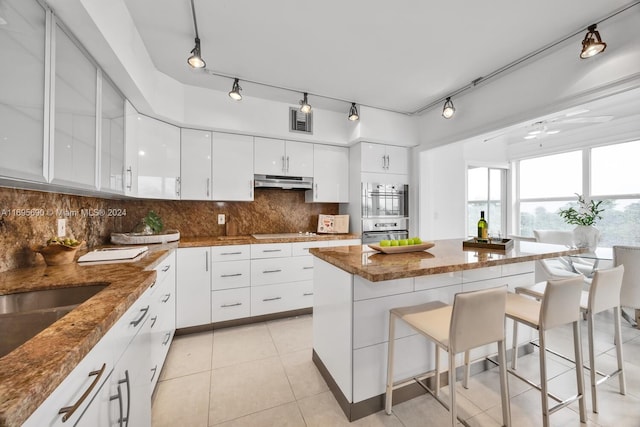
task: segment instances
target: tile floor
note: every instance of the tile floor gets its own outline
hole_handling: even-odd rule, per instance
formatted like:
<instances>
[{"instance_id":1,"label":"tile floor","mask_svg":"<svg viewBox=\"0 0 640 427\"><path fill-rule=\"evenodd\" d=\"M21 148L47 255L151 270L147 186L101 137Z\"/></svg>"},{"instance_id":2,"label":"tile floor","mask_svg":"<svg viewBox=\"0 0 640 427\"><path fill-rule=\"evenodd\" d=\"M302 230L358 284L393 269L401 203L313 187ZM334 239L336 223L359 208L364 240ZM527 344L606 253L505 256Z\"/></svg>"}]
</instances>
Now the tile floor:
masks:
<instances>
[{"instance_id":1,"label":"tile floor","mask_svg":"<svg viewBox=\"0 0 640 427\"><path fill-rule=\"evenodd\" d=\"M153 404L152 425L156 427L169 426L257 426L314 426L323 427L346 426L447 426L449 421L448 412L428 394L395 406L391 417L381 411L353 423L349 423L311 360L312 338L312 319L310 315L176 337L172 345L158 384ZM588 426L640 427L640 331L623 322L624 355L627 380L627 396L617 393L617 379L610 380L598 387L600 414L591 413L588 374L585 380L587 395ZM457 382L459 413L472 426L500 426L501 416L497 369L492 369L470 377L469 389L463 389ZM513 427L541 426L540 393L514 377L509 375ZM562 397L575 394L575 375L570 363L550 354L549 359L550 389ZM597 325L597 362L599 370L611 372L615 365L615 351L608 333L612 329L610 315L600 315ZM551 347L565 354L572 354L571 333L568 327L549 332ZM551 415L552 426L580 426L576 403ZM532 378L538 377L538 356L535 352L519 359L519 371ZM585 360L587 355L586 324L582 328Z\"/></svg>"}]
</instances>

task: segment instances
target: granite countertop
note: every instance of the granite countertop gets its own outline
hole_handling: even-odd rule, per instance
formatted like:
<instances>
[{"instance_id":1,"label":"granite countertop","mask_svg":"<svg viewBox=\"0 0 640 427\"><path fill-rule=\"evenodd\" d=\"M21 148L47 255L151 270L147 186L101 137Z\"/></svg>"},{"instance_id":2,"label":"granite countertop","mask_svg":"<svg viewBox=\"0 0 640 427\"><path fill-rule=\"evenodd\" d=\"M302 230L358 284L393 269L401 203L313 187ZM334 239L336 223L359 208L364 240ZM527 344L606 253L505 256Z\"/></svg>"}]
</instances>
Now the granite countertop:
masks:
<instances>
[{"instance_id":1,"label":"granite countertop","mask_svg":"<svg viewBox=\"0 0 640 427\"><path fill-rule=\"evenodd\" d=\"M345 234L305 234L293 235L296 233L287 233L287 237L256 238L251 235L237 236L194 237L181 237L178 247L194 247L211 246L234 245L274 243L289 243L311 241L344 240L353 239L361 239L360 235L351 233Z\"/></svg>"},{"instance_id":2,"label":"granite countertop","mask_svg":"<svg viewBox=\"0 0 640 427\"><path fill-rule=\"evenodd\" d=\"M156 276L155 268L177 244L149 245L150 251L136 263L85 265L76 263L60 266L23 268L0 273L0 295L35 290L41 290L90 284L107 284L108 286L15 350L0 359L0 426L21 425L57 387L149 286L154 283Z\"/></svg>"},{"instance_id":3,"label":"granite countertop","mask_svg":"<svg viewBox=\"0 0 640 427\"><path fill-rule=\"evenodd\" d=\"M515 242L513 248L507 251L463 248L463 239L435 240L435 246L425 251L393 254L384 254L371 249L365 245L331 248L313 248L308 251L319 258L349 273L358 275L373 282L466 270L556 257L582 253L587 249L571 249L564 246L523 241Z\"/></svg>"}]
</instances>

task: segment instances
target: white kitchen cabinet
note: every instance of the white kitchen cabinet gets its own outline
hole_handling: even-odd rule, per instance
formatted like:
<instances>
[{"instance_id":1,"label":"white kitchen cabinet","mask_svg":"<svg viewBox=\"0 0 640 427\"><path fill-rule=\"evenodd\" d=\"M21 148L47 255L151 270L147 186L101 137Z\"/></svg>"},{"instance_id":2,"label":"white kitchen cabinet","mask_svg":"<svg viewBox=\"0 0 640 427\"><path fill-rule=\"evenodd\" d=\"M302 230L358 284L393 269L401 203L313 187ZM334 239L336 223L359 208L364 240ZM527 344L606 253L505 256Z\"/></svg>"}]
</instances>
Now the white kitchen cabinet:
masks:
<instances>
[{"instance_id":1,"label":"white kitchen cabinet","mask_svg":"<svg viewBox=\"0 0 640 427\"><path fill-rule=\"evenodd\" d=\"M341 147L318 144L314 144L313 160L314 164L313 171L313 189L305 191L305 202L318 202L349 203L349 151L347 147Z\"/></svg>"},{"instance_id":2,"label":"white kitchen cabinet","mask_svg":"<svg viewBox=\"0 0 640 427\"><path fill-rule=\"evenodd\" d=\"M218 290L211 292L212 318L212 322L218 322L242 318L251 317L251 292L249 287L241 287L243 288Z\"/></svg>"},{"instance_id":3,"label":"white kitchen cabinet","mask_svg":"<svg viewBox=\"0 0 640 427\"><path fill-rule=\"evenodd\" d=\"M211 248L212 262L211 303L211 322L217 322L247 317L251 316L250 307L251 263L250 259L251 251L251 245L232 245L228 246L215 246Z\"/></svg>"},{"instance_id":4,"label":"white kitchen cabinet","mask_svg":"<svg viewBox=\"0 0 640 427\"><path fill-rule=\"evenodd\" d=\"M212 170L212 137L211 132L191 129L181 129L180 174L181 181L180 183L181 189L180 196L182 200L211 200Z\"/></svg>"},{"instance_id":5,"label":"white kitchen cabinet","mask_svg":"<svg viewBox=\"0 0 640 427\"><path fill-rule=\"evenodd\" d=\"M306 177L313 176L314 167L313 162L313 144L292 141L288 141L266 138L254 137L254 169L256 174L287 176L302 176Z\"/></svg>"},{"instance_id":6,"label":"white kitchen cabinet","mask_svg":"<svg viewBox=\"0 0 640 427\"><path fill-rule=\"evenodd\" d=\"M306 281L304 282L297 282L279 283L263 286L251 287L251 315L256 316L305 308L313 306L313 281Z\"/></svg>"},{"instance_id":7,"label":"white kitchen cabinet","mask_svg":"<svg viewBox=\"0 0 640 427\"><path fill-rule=\"evenodd\" d=\"M252 201L254 197L253 187L254 169L253 161L254 157L254 142L252 136L221 133L215 132L213 136L213 147L212 152L213 160L212 199L222 201Z\"/></svg>"},{"instance_id":8,"label":"white kitchen cabinet","mask_svg":"<svg viewBox=\"0 0 640 427\"><path fill-rule=\"evenodd\" d=\"M180 129L170 124L142 115L138 115L137 125L138 161L138 189L137 196L147 198L170 199L180 199Z\"/></svg>"},{"instance_id":9,"label":"white kitchen cabinet","mask_svg":"<svg viewBox=\"0 0 640 427\"><path fill-rule=\"evenodd\" d=\"M100 130L101 138L100 173L100 183L99 187L100 191L118 194L124 194L125 154L125 138L124 99L103 75L101 79L101 90L102 96Z\"/></svg>"},{"instance_id":10,"label":"white kitchen cabinet","mask_svg":"<svg viewBox=\"0 0 640 427\"><path fill-rule=\"evenodd\" d=\"M125 99L125 160L124 189L124 194L131 196L136 196L138 191L138 131L138 121L140 117L135 109L129 101Z\"/></svg>"},{"instance_id":11,"label":"white kitchen cabinet","mask_svg":"<svg viewBox=\"0 0 640 427\"><path fill-rule=\"evenodd\" d=\"M409 161L407 148L387 145L362 142L361 145L361 171L365 172L403 174L408 174L408 167Z\"/></svg>"},{"instance_id":12,"label":"white kitchen cabinet","mask_svg":"<svg viewBox=\"0 0 640 427\"><path fill-rule=\"evenodd\" d=\"M211 320L211 266L211 251L209 247L196 247L194 248L179 248L177 254L176 312L176 328L182 328L209 324Z\"/></svg>"}]
</instances>

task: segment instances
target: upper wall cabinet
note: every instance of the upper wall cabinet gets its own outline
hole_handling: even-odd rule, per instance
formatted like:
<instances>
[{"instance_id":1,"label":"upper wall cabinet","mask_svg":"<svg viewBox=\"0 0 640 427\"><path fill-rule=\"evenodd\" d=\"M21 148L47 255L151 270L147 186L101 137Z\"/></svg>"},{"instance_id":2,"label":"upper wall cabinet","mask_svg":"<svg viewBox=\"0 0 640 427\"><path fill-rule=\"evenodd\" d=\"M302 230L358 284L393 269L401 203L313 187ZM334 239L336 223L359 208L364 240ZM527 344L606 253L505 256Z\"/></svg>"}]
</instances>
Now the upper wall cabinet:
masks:
<instances>
[{"instance_id":1,"label":"upper wall cabinet","mask_svg":"<svg viewBox=\"0 0 640 427\"><path fill-rule=\"evenodd\" d=\"M40 182L47 182L48 172L48 138L44 139L45 93L45 11L37 2L15 1L8 7L2 8L4 23L0 27L0 49L1 53L0 72L0 176Z\"/></svg>"},{"instance_id":2,"label":"upper wall cabinet","mask_svg":"<svg viewBox=\"0 0 640 427\"><path fill-rule=\"evenodd\" d=\"M212 143L211 132L191 129L181 129L181 200L211 200L212 188Z\"/></svg>"},{"instance_id":3,"label":"upper wall cabinet","mask_svg":"<svg viewBox=\"0 0 640 427\"><path fill-rule=\"evenodd\" d=\"M53 104L55 113L52 118L54 131L50 153L51 183L92 190L97 189L97 155L96 111L97 95L96 85L97 77L97 68L61 28L55 26L55 78L52 82Z\"/></svg>"},{"instance_id":4,"label":"upper wall cabinet","mask_svg":"<svg viewBox=\"0 0 640 427\"><path fill-rule=\"evenodd\" d=\"M228 201L250 201L254 200L253 188L254 168L253 164L254 152L254 138L250 136L221 133L214 132L213 137L213 172L212 195L213 200Z\"/></svg>"},{"instance_id":5,"label":"upper wall cabinet","mask_svg":"<svg viewBox=\"0 0 640 427\"><path fill-rule=\"evenodd\" d=\"M124 104L124 98L107 79L102 76L101 80L101 119L99 123L101 139L100 168L100 190L102 191L120 194L124 194L125 152Z\"/></svg>"},{"instance_id":6,"label":"upper wall cabinet","mask_svg":"<svg viewBox=\"0 0 640 427\"><path fill-rule=\"evenodd\" d=\"M305 194L305 202L322 202L345 203L349 202L349 148L343 147L315 144L314 147L314 185L313 190L307 190Z\"/></svg>"},{"instance_id":7,"label":"upper wall cabinet","mask_svg":"<svg viewBox=\"0 0 640 427\"><path fill-rule=\"evenodd\" d=\"M404 147L391 146L387 145L368 143L365 142L361 144L361 168L362 172L386 173L403 174L408 174L408 149Z\"/></svg>"},{"instance_id":8,"label":"upper wall cabinet","mask_svg":"<svg viewBox=\"0 0 640 427\"><path fill-rule=\"evenodd\" d=\"M313 144L307 143L280 140L267 138L255 137L254 154L254 164L255 174L275 175L284 176L313 176Z\"/></svg>"},{"instance_id":9,"label":"upper wall cabinet","mask_svg":"<svg viewBox=\"0 0 640 427\"><path fill-rule=\"evenodd\" d=\"M144 198L170 199L180 199L180 129L170 124L139 114L134 114L134 110L128 105L126 115L126 188L124 193Z\"/></svg>"}]
</instances>

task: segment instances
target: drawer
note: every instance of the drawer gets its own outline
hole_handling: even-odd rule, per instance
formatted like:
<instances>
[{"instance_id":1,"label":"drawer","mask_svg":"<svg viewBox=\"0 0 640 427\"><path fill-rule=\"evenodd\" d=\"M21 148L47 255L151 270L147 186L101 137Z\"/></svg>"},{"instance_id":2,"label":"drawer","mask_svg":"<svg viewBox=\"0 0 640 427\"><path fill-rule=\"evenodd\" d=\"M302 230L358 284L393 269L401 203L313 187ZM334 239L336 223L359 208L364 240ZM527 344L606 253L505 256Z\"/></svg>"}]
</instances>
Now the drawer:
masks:
<instances>
[{"instance_id":1,"label":"drawer","mask_svg":"<svg viewBox=\"0 0 640 427\"><path fill-rule=\"evenodd\" d=\"M293 257L289 261L292 273L292 281L300 281L313 280L313 274L314 258L311 254L307 256Z\"/></svg>"},{"instance_id":2,"label":"drawer","mask_svg":"<svg viewBox=\"0 0 640 427\"><path fill-rule=\"evenodd\" d=\"M271 244L259 244L251 245L251 258L254 259L266 258L285 257L291 257L291 243L273 243Z\"/></svg>"},{"instance_id":3,"label":"drawer","mask_svg":"<svg viewBox=\"0 0 640 427\"><path fill-rule=\"evenodd\" d=\"M506 276L531 273L535 271L535 261L526 262L514 263L502 265L502 276Z\"/></svg>"},{"instance_id":4,"label":"drawer","mask_svg":"<svg viewBox=\"0 0 640 427\"><path fill-rule=\"evenodd\" d=\"M328 241L310 241L308 242L299 242L291 243L291 255L295 257L309 255L309 249L319 247L328 247Z\"/></svg>"},{"instance_id":5,"label":"drawer","mask_svg":"<svg viewBox=\"0 0 640 427\"><path fill-rule=\"evenodd\" d=\"M175 267L176 263L176 255L175 251L171 251L169 254L155 269L157 273L156 281L156 285L163 283L166 279L172 275L175 279L176 269Z\"/></svg>"},{"instance_id":6,"label":"drawer","mask_svg":"<svg viewBox=\"0 0 640 427\"><path fill-rule=\"evenodd\" d=\"M249 286L244 288L214 291L211 294L212 317L212 322L216 322L241 318L249 317L251 313L250 306L251 299Z\"/></svg>"},{"instance_id":7,"label":"drawer","mask_svg":"<svg viewBox=\"0 0 640 427\"><path fill-rule=\"evenodd\" d=\"M211 290L232 289L230 288L248 287L251 283L251 261L247 259L247 260L216 262L212 264L212 275Z\"/></svg>"},{"instance_id":8,"label":"drawer","mask_svg":"<svg viewBox=\"0 0 640 427\"><path fill-rule=\"evenodd\" d=\"M444 273L440 274L421 276L415 278L415 290L417 291L436 288L441 287L454 285L458 285L462 283L462 274L461 270L456 272Z\"/></svg>"},{"instance_id":9,"label":"drawer","mask_svg":"<svg viewBox=\"0 0 640 427\"><path fill-rule=\"evenodd\" d=\"M250 259L251 255L251 245L232 245L230 246L215 246L211 247L212 260L215 264L215 262L233 261L240 260L246 260Z\"/></svg>"},{"instance_id":10,"label":"drawer","mask_svg":"<svg viewBox=\"0 0 640 427\"><path fill-rule=\"evenodd\" d=\"M251 286L258 286L279 283L290 282L295 280L295 270L290 256L286 258L277 258L255 259L251 261Z\"/></svg>"},{"instance_id":11,"label":"drawer","mask_svg":"<svg viewBox=\"0 0 640 427\"><path fill-rule=\"evenodd\" d=\"M307 302L312 305L312 295L313 282L305 281L307 282L295 282L278 284L256 287L251 287L251 315L255 316L292 310L306 307Z\"/></svg>"},{"instance_id":12,"label":"drawer","mask_svg":"<svg viewBox=\"0 0 640 427\"><path fill-rule=\"evenodd\" d=\"M501 266L493 266L491 267L487 267L475 269L467 270L463 270L462 275L463 283L465 283L496 278L500 278L502 274L502 270Z\"/></svg>"},{"instance_id":13,"label":"drawer","mask_svg":"<svg viewBox=\"0 0 640 427\"><path fill-rule=\"evenodd\" d=\"M354 274L354 300L360 300L380 297L410 292L413 292L414 288L414 279L412 278L397 279L377 282L372 282Z\"/></svg>"}]
</instances>

